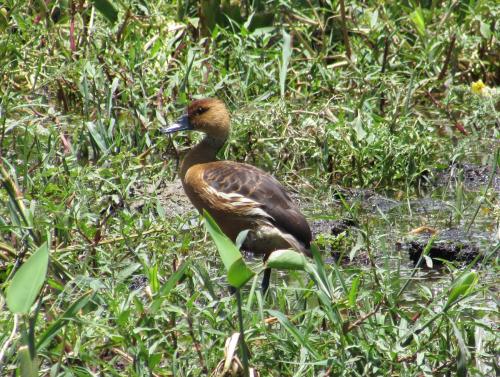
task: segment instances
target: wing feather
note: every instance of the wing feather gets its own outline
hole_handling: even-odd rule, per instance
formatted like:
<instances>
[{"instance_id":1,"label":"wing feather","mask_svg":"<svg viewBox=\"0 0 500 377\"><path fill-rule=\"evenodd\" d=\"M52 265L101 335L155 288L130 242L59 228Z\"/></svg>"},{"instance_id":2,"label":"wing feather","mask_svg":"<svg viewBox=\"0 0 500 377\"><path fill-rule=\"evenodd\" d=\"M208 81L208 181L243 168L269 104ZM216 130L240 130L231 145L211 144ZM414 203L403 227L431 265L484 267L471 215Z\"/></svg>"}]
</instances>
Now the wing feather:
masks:
<instances>
[{"instance_id":1,"label":"wing feather","mask_svg":"<svg viewBox=\"0 0 500 377\"><path fill-rule=\"evenodd\" d=\"M233 206L235 213L245 208L248 214L269 219L274 225L292 235L300 241L308 248L312 239L310 228L305 218L295 205L280 183L269 174L253 166L229 161L218 161L204 164L202 179L207 185L212 195L222 196L227 199L226 205Z\"/></svg>"}]
</instances>

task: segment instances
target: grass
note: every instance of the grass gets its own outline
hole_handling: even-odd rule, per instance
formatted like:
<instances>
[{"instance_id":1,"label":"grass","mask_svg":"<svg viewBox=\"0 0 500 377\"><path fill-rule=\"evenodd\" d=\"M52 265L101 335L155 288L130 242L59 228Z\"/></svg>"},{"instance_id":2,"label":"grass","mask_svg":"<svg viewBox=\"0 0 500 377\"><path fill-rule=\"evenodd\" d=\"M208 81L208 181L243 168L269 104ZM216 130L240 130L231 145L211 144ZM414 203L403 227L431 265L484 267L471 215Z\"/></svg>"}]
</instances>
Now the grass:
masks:
<instances>
[{"instance_id":1,"label":"grass","mask_svg":"<svg viewBox=\"0 0 500 377\"><path fill-rule=\"evenodd\" d=\"M250 364L263 376L469 375L486 377L498 372L496 284L498 239L489 239L480 247L485 259L466 267L447 263L437 280L430 280L423 269L406 264L405 253L396 249L393 242L424 221L437 228L458 227L492 233L498 230L498 194L491 183L471 192L459 179L438 192L430 182L440 172L461 161L498 167L498 5L491 1L404 3L296 1L247 2L232 18L200 13L195 2L113 2L113 10L107 2L47 2L5 1L0 7L0 230L0 375L17 375L22 364L25 374L36 354L38 372L25 375L77 376L110 375L200 376L220 370L226 339L239 330L236 299L228 293L221 261L194 213L171 204L179 199L168 191L176 179L178 152L197 140L183 136L167 140L157 129L176 117L191 98L216 95L232 109L233 135L220 156L253 164L274 173L289 190L308 200L307 217L329 219L350 215L360 223L359 229L339 237L319 235L321 249L333 248L352 261L363 254L366 264L314 260L314 273L292 272L274 277L270 296L261 297L256 279L242 293L242 312ZM47 240L51 256L44 286L27 314L12 314L5 299L16 271ZM409 204L420 195L442 199L453 208L450 214L420 215L408 204L403 216L368 212L362 201L337 201L342 187L376 190ZM470 84L482 80L487 87L473 93Z\"/></svg>"}]
</instances>

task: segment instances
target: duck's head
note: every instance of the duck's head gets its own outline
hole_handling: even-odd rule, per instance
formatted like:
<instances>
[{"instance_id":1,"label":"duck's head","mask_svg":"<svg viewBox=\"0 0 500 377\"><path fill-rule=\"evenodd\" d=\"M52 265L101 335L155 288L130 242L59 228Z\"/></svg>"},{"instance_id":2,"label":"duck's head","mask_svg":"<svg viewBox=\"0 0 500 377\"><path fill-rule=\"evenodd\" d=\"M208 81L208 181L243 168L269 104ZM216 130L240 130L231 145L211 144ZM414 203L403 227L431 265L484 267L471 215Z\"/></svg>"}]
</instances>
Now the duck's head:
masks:
<instances>
[{"instance_id":1,"label":"duck's head","mask_svg":"<svg viewBox=\"0 0 500 377\"><path fill-rule=\"evenodd\" d=\"M193 130L202 132L216 138L226 138L229 132L230 122L229 114L224 103L220 100L212 98L208 98L194 101L188 106L184 114L178 118L176 122L167 127L162 129L163 132L168 134L183 130Z\"/></svg>"}]
</instances>

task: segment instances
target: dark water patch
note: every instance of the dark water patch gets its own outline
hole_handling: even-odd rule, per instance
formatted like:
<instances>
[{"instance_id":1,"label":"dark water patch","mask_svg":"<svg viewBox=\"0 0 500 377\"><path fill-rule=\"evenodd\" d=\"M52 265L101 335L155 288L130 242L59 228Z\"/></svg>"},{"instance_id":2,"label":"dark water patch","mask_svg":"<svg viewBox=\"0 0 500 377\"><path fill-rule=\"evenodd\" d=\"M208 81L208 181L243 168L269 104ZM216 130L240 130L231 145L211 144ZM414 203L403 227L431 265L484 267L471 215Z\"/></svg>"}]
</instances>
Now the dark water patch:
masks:
<instances>
[{"instance_id":1,"label":"dark water patch","mask_svg":"<svg viewBox=\"0 0 500 377\"><path fill-rule=\"evenodd\" d=\"M427 198L422 198L410 201L410 206L412 211L419 214L431 214L435 212L449 212L454 208L447 202L439 199Z\"/></svg>"},{"instance_id":2,"label":"dark water patch","mask_svg":"<svg viewBox=\"0 0 500 377\"><path fill-rule=\"evenodd\" d=\"M359 224L357 222L351 219L344 219L332 220L326 219L322 219L314 220L310 222L311 230L313 234L313 240L317 235L324 234L330 234L334 236L337 236L353 227L355 227Z\"/></svg>"},{"instance_id":3,"label":"dark water patch","mask_svg":"<svg viewBox=\"0 0 500 377\"><path fill-rule=\"evenodd\" d=\"M310 221L310 224L313 235L313 240L319 248L323 255L324 262L328 264L336 263L340 263L345 266L351 265L364 266L368 265L369 259L367 253L363 250L352 254L348 252L349 246L359 233L359 223L351 218L343 218L341 219L317 219Z\"/></svg>"},{"instance_id":4,"label":"dark water patch","mask_svg":"<svg viewBox=\"0 0 500 377\"><path fill-rule=\"evenodd\" d=\"M399 200L368 189L335 188L334 194L316 202L302 203L303 210L308 214L315 241L326 256L333 256L334 260L345 266L351 265L365 266L371 262L363 244L368 241L359 239L367 236L371 248L373 260L376 265L412 270L415 262L419 258L431 235L420 234L416 236L411 235L415 229L426 227L439 234L429 255L434 262L433 267L439 267L438 259L456 262L457 266L471 261L478 255L483 254L498 241L495 234L498 230L497 198L489 196L486 200L475 191L460 191L438 188L426 191L425 197ZM356 218L353 223L345 221L350 218ZM336 239L336 235L341 235L341 239ZM470 232L464 231L470 228Z\"/></svg>"},{"instance_id":5,"label":"dark water patch","mask_svg":"<svg viewBox=\"0 0 500 377\"><path fill-rule=\"evenodd\" d=\"M469 163L455 163L441 171L437 172L434 184L439 187L451 185L455 185L462 182L465 188L472 191L477 191L487 186L491 182L491 187L495 192L500 192L500 175L498 171L493 174L491 165L480 165Z\"/></svg>"},{"instance_id":6,"label":"dark water patch","mask_svg":"<svg viewBox=\"0 0 500 377\"><path fill-rule=\"evenodd\" d=\"M494 240L494 235L486 232L467 232L461 229L452 228L442 230L437 233L436 238L430 247L428 255L438 266L443 262L441 260L462 262L463 263L469 263L486 249L488 244L491 244ZM415 263L418 261L429 242L432 236L431 232L426 232L408 239L402 243L402 248L408 250L409 257Z\"/></svg>"},{"instance_id":7,"label":"dark water patch","mask_svg":"<svg viewBox=\"0 0 500 377\"><path fill-rule=\"evenodd\" d=\"M362 189L342 188L338 187L334 195L334 199L339 201L343 199L352 204L358 202L363 210L373 213L381 212L385 213L402 204L398 201L380 194L373 190L369 189Z\"/></svg>"}]
</instances>

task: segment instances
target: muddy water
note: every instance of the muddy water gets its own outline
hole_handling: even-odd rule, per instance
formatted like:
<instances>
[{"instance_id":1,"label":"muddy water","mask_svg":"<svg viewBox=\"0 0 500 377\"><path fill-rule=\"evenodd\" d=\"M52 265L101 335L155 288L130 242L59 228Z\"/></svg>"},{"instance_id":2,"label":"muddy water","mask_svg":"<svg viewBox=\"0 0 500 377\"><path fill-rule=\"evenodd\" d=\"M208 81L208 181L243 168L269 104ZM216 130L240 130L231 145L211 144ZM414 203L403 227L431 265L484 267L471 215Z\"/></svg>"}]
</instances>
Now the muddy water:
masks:
<instances>
[{"instance_id":1,"label":"muddy water","mask_svg":"<svg viewBox=\"0 0 500 377\"><path fill-rule=\"evenodd\" d=\"M324 245L326 261L338 260L345 268L354 267L353 272L369 268L370 262L366 248L357 242L358 227L369 234L373 259L377 268L390 270L404 278L412 274L416 261L433 233L437 235L429 258L423 258L414 276L405 298L410 301L417 299L414 295L423 285L436 294L449 285L451 279L447 262L440 259L444 255L456 268L462 268L478 254L484 256L494 250L500 242L500 176L492 173L490 167L466 164L461 166L448 169L437 177L421 196L405 200L384 196L370 190L356 190L339 188L334 196L321 201L321 205L303 206L311 222L312 229L316 236L324 239L325 234L337 234L343 219L353 218L350 212L354 212L357 224L344 230L344 236L352 242L347 244L347 249L342 255L335 249L335 245ZM482 269L481 277L482 282L495 287L499 281L494 266L478 264L475 269ZM498 290L493 287L487 300L494 306L495 299L498 295ZM415 251L415 244L421 248L417 256L411 259L410 254ZM352 210L346 210L339 197L342 196ZM499 255L498 250L491 260Z\"/></svg>"},{"instance_id":2,"label":"muddy water","mask_svg":"<svg viewBox=\"0 0 500 377\"><path fill-rule=\"evenodd\" d=\"M337 188L333 196L320 200L321 204L307 203L301 207L312 217L313 232L317 234L324 233L331 226L336 233L339 223L335 220L352 218L348 212L354 212L363 229L373 231L374 239L384 235L404 242L404 236L416 229L416 234L424 231L440 233L443 239L450 241L479 243L478 247L482 248L499 241L499 228L500 210L499 206L500 184L500 173L492 174L490 166L463 164L451 167L436 175L436 179L424 188L420 197L402 200L382 195L371 190L362 190ZM343 207L341 197L353 210L349 211ZM418 231L422 227L426 228Z\"/></svg>"}]
</instances>

